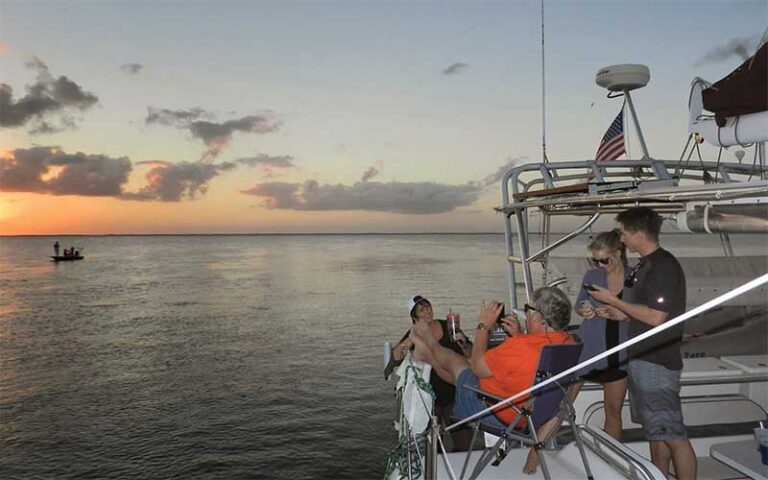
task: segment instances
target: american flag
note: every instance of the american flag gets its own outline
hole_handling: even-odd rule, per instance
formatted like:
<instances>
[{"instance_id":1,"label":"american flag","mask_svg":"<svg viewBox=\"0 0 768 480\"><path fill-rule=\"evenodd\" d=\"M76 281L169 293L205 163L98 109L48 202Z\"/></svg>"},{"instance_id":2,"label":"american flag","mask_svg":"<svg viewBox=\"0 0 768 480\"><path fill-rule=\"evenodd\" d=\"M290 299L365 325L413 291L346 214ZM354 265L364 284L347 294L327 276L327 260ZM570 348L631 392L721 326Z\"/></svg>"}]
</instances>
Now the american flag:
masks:
<instances>
[{"instance_id":1,"label":"american flag","mask_svg":"<svg viewBox=\"0 0 768 480\"><path fill-rule=\"evenodd\" d=\"M625 153L625 149L623 123L623 116L624 110L622 106L622 109L609 127L602 139L596 154L596 161L607 161L614 160Z\"/></svg>"}]
</instances>

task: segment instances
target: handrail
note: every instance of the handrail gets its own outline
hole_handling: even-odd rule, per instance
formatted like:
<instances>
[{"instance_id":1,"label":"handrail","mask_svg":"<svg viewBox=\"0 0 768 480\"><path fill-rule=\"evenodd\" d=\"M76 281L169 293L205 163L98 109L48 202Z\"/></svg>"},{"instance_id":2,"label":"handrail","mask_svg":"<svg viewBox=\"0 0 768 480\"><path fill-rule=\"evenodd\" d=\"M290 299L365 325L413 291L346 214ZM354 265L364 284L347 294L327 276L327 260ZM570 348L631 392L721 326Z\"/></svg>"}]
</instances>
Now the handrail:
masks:
<instances>
[{"instance_id":1,"label":"handrail","mask_svg":"<svg viewBox=\"0 0 768 480\"><path fill-rule=\"evenodd\" d=\"M653 464L632 450L623 448L621 443L603 431L587 425L578 425L577 428L581 429L582 438L587 446L598 456L608 463L622 471L629 478L635 479L639 477L647 480L651 480L658 477L652 472L657 468ZM612 458L608 458L603 449L608 450L615 455L627 461L630 467L635 467L627 469L620 465Z\"/></svg>"},{"instance_id":2,"label":"handrail","mask_svg":"<svg viewBox=\"0 0 768 480\"><path fill-rule=\"evenodd\" d=\"M600 216L600 212L595 212L588 220L575 230L544 248L540 251L526 258L528 263L536 261L540 258L561 245L568 242L573 238L578 236L594 224Z\"/></svg>"},{"instance_id":3,"label":"handrail","mask_svg":"<svg viewBox=\"0 0 768 480\"><path fill-rule=\"evenodd\" d=\"M671 320L665 322L604 352L582 362L560 373L509 397L479 412L448 426L445 430L450 431L464 424L474 420L502 406L509 404L515 400L586 367L594 363L670 328L717 306L727 301L762 285L768 283L768 272L755 279L691 310Z\"/></svg>"}]
</instances>

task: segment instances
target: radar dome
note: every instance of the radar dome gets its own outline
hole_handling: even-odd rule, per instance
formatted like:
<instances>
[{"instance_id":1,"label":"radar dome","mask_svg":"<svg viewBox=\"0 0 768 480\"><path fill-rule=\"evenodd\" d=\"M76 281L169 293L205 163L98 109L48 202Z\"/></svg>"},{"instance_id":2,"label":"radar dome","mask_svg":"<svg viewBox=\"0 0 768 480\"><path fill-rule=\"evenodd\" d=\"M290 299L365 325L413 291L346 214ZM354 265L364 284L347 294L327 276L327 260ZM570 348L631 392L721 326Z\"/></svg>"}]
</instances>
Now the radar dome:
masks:
<instances>
[{"instance_id":1,"label":"radar dome","mask_svg":"<svg viewBox=\"0 0 768 480\"><path fill-rule=\"evenodd\" d=\"M648 84L650 77L650 72L647 66L639 64L622 64L605 67L599 70L596 75L596 84L611 91L618 91L631 90L644 87Z\"/></svg>"}]
</instances>

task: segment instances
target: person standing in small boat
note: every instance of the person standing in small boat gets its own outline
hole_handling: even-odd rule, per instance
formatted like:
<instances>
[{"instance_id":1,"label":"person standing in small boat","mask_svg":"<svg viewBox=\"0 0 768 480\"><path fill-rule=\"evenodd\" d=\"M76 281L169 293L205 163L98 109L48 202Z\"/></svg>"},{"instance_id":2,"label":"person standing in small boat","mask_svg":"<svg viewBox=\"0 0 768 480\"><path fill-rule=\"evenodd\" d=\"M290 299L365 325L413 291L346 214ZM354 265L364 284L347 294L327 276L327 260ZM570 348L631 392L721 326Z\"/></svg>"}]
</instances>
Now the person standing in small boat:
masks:
<instances>
[{"instance_id":1,"label":"person standing in small boat","mask_svg":"<svg viewBox=\"0 0 768 480\"><path fill-rule=\"evenodd\" d=\"M629 348L628 372L629 376L630 405L633 421L642 425L644 432L650 443L651 460L665 476L669 476L670 462L674 465L675 476L679 479L695 479L697 470L696 455L689 440L682 413L680 395L680 379L683 366L680 348L684 326L680 324ZM598 301L605 304L603 316L617 320L629 320L628 337L633 338L684 313L686 308L686 279L680 263L673 255L659 245L659 235L663 221L658 213L647 207L634 207L621 212L616 217L621 233L621 240L628 250L642 255L639 263L630 270L625 285L625 298L620 298L609 290L598 286L588 293Z\"/></svg>"},{"instance_id":2,"label":"person standing in small boat","mask_svg":"<svg viewBox=\"0 0 768 480\"><path fill-rule=\"evenodd\" d=\"M55 254L55 256L59 256L60 246L59 242L57 241L56 241L53 246Z\"/></svg>"},{"instance_id":3,"label":"person standing in small boat","mask_svg":"<svg viewBox=\"0 0 768 480\"><path fill-rule=\"evenodd\" d=\"M626 366L626 351L621 351L588 367L578 373L581 381L575 389L573 397L577 395L585 380L599 383L603 386L605 417L604 431L614 438L620 441L623 428L621 416L622 407L628 386ZM583 362L627 340L628 322L609 319L604 316L603 305L590 297L586 289L582 287L576 301L575 312L584 318L577 332L584 345L579 362ZM626 250L621 241L620 229L614 230L594 235L588 245L589 259L594 268L586 272L582 280L582 285L596 285L607 289L618 298L622 298L627 263Z\"/></svg>"}]
</instances>

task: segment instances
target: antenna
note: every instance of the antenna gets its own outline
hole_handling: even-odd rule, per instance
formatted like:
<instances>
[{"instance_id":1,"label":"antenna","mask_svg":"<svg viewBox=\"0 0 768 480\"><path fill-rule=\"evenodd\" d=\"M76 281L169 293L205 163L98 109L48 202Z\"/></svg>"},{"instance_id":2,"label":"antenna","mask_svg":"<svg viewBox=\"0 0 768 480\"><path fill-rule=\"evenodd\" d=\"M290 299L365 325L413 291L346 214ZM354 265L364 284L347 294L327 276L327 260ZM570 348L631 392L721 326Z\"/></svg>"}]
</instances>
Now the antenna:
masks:
<instances>
[{"instance_id":1,"label":"antenna","mask_svg":"<svg viewBox=\"0 0 768 480\"><path fill-rule=\"evenodd\" d=\"M548 159L546 151L546 111L545 94L546 90L545 85L545 38L544 15L544 0L541 0L541 69L542 91L542 148L543 162L548 164Z\"/></svg>"}]
</instances>

